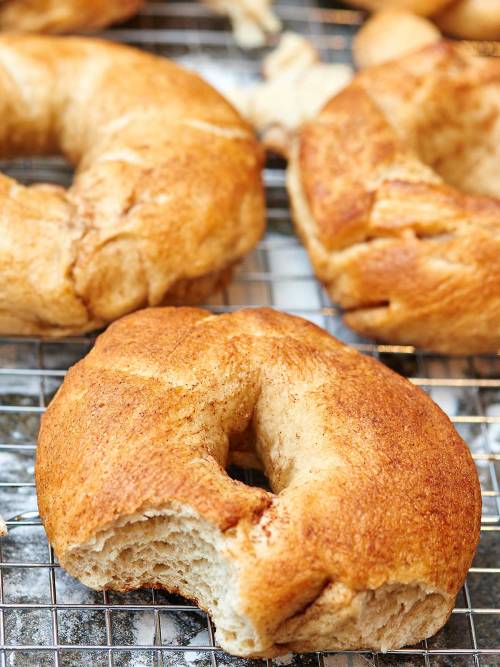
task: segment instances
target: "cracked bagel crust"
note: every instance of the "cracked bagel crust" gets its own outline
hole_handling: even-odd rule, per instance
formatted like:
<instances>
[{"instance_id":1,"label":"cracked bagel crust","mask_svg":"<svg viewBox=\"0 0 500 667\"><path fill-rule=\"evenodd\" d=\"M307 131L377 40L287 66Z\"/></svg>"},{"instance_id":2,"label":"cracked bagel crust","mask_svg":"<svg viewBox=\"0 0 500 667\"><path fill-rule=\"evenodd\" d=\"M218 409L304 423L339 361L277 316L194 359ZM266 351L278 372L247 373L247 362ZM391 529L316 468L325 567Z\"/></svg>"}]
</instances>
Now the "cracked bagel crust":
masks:
<instances>
[{"instance_id":1,"label":"cracked bagel crust","mask_svg":"<svg viewBox=\"0 0 500 667\"><path fill-rule=\"evenodd\" d=\"M0 333L58 336L93 330L139 307L169 303L197 303L229 278L230 268L253 248L264 230L264 204L261 177L262 153L252 131L231 106L202 79L168 61L131 48L91 39L8 35L0 38L0 78L1 102L0 153L3 158L61 153L75 166L75 177L69 189L43 184L26 187L0 173L0 199L3 212L0 221Z\"/></svg>"},{"instance_id":2,"label":"cracked bagel crust","mask_svg":"<svg viewBox=\"0 0 500 667\"><path fill-rule=\"evenodd\" d=\"M317 274L333 299L346 310L346 323L362 335L393 343L410 344L442 353L459 354L496 352L500 347L500 189L497 176L500 162L500 62L464 55L445 41L399 60L366 70L327 104L315 120L305 126L295 146L289 166L288 185L296 226L309 252Z\"/></svg>"},{"instance_id":3,"label":"cracked bagel crust","mask_svg":"<svg viewBox=\"0 0 500 667\"><path fill-rule=\"evenodd\" d=\"M445 623L469 567L479 537L481 498L475 467L466 446L444 413L420 390L379 363L356 352L305 320L262 308L218 316L193 308L146 309L111 324L87 357L71 369L42 420L37 453L36 478L40 515L62 566L90 587L127 590L154 585L193 599L212 614L222 648L237 655L270 657L291 651L368 648L385 650L416 642L434 633ZM267 473L272 492L240 483L226 473L227 460L251 447Z\"/></svg>"}]
</instances>

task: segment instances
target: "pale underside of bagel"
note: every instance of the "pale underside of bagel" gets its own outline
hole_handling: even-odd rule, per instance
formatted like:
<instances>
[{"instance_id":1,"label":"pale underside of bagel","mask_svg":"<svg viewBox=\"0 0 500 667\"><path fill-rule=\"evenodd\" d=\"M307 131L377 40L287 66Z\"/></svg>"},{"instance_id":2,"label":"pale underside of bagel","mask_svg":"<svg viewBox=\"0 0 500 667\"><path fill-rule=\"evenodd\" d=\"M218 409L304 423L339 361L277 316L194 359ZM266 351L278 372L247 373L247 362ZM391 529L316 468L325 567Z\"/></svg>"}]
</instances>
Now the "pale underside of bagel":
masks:
<instances>
[{"instance_id":1,"label":"pale underside of bagel","mask_svg":"<svg viewBox=\"0 0 500 667\"><path fill-rule=\"evenodd\" d=\"M338 343L324 331L303 320L261 308L216 317L202 310L184 309L148 309L112 324L89 355L72 369L43 417L37 451L36 476L39 511L60 564L90 587L128 590L143 586L163 587L192 599L213 615L221 647L240 655L274 655L288 651L370 647L383 650L428 637L444 623L468 569L480 532L480 492L472 458L449 421L424 393L379 364ZM264 467L272 492L232 480L225 469L231 459L249 466L256 457Z\"/></svg>"},{"instance_id":2,"label":"pale underside of bagel","mask_svg":"<svg viewBox=\"0 0 500 667\"><path fill-rule=\"evenodd\" d=\"M250 128L217 92L195 75L163 59L126 47L92 39L7 35L0 37L0 112L4 120L0 127L0 157L5 158L62 153L75 168L74 182L66 189L45 183L26 187L0 173L0 277L0 333L9 334L67 335L96 329L128 312L149 305L199 302L228 278L231 267L253 248L264 230L264 206L261 174L262 154Z\"/></svg>"},{"instance_id":3,"label":"pale underside of bagel","mask_svg":"<svg viewBox=\"0 0 500 667\"><path fill-rule=\"evenodd\" d=\"M126 591L153 586L177 593L196 602L201 608L209 612L216 626L216 639L226 652L245 657L271 657L292 651L299 652L323 650L368 649L384 651L412 644L432 635L447 621L454 599L444 591L437 591L422 582L389 582L375 589L354 591L339 583L325 581L319 591L312 589L289 618L279 618L275 627L263 628L255 625L242 600L238 578L239 558L234 556L241 548L235 527L225 534L204 520L187 505L172 502L168 508L154 509L123 518L101 532L89 543L68 548L62 563L67 570L86 585L97 590L107 589Z\"/></svg>"},{"instance_id":4,"label":"pale underside of bagel","mask_svg":"<svg viewBox=\"0 0 500 667\"><path fill-rule=\"evenodd\" d=\"M87 315L85 322L80 317L75 321L66 321L64 325L54 319L50 321L39 315L35 317L31 308L15 313L12 309L0 310L0 331L4 335L34 335L50 338L57 338L90 332L104 327L109 321L104 318L95 318L86 308L85 303L82 303L84 316ZM234 267L230 265L220 270L193 278L181 278L171 284L166 293L155 305L172 306L179 306L196 305L205 302L210 295L226 287L232 278ZM125 294L132 294L137 285L132 274L130 284L123 280L123 273L119 271L122 281L119 287L120 291ZM75 314L70 311L63 314L71 318ZM122 261L121 256L117 256L118 262ZM61 312L65 305L62 304Z\"/></svg>"},{"instance_id":5,"label":"pale underside of bagel","mask_svg":"<svg viewBox=\"0 0 500 667\"><path fill-rule=\"evenodd\" d=\"M500 65L493 59L489 61L460 54L452 45L443 42L401 59L364 71L346 89L328 103L317 119L305 127L289 163L288 184L297 228L308 249L318 277L325 283L332 298L344 308L346 322L361 334L388 342L416 346L448 354L495 353L500 347L500 189L497 175L500 164Z\"/></svg>"}]
</instances>

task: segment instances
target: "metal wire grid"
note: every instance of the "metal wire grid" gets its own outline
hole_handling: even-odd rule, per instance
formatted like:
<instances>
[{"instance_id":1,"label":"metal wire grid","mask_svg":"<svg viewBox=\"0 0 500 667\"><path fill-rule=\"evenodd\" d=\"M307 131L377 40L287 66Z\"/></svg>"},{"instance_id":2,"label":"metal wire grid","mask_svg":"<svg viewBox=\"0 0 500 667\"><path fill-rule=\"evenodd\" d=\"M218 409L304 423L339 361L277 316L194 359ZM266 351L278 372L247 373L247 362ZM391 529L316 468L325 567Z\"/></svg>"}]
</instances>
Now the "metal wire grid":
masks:
<instances>
[{"instance_id":1,"label":"metal wire grid","mask_svg":"<svg viewBox=\"0 0 500 667\"><path fill-rule=\"evenodd\" d=\"M94 593L77 584L58 566L37 517L33 473L35 445L39 419L70 365L91 349L92 335L54 342L28 338L0 338L0 507L7 518L10 534L0 544L0 665L94 665L142 667L148 665L242 666L249 661L228 657L215 645L213 628L206 614L182 600L158 591L140 591L132 594ZM408 346L377 345L359 339L343 327L337 311L314 278L304 252L290 232L289 212L284 186L283 164L270 160L265 175L271 232L244 264L233 283L206 305L219 313L245 306L269 305L307 317L406 376L427 391L444 408L470 446L481 478L484 505L480 548L447 626L435 637L420 645L383 655L366 652L306 655L259 662L268 666L288 664L323 667L360 667L364 665L470 665L475 667L500 665L500 391L500 356L449 359L419 352ZM258 54L245 54L236 47L223 19L214 17L196 2L153 3L127 27L109 31L107 36L132 43L205 69L207 54L223 71L229 62L241 81L258 75ZM363 14L355 11L319 8L312 0L303 3L284 0L277 8L287 27L310 36L328 61L349 61L348 43ZM72 177L66 165L59 159L21 161L4 169L25 182L41 180L65 184ZM253 473L245 473L245 482L260 483Z\"/></svg>"}]
</instances>

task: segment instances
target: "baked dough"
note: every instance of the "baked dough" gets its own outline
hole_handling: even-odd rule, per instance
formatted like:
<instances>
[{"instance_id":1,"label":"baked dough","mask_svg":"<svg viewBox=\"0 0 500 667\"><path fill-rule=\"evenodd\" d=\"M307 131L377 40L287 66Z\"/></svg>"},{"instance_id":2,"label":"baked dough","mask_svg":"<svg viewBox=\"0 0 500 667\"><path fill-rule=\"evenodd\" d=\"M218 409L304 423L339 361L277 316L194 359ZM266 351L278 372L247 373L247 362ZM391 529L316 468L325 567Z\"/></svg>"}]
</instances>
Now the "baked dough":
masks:
<instances>
[{"instance_id":1,"label":"baked dough","mask_svg":"<svg viewBox=\"0 0 500 667\"><path fill-rule=\"evenodd\" d=\"M123 590L157 586L193 599L213 616L221 648L236 655L270 657L292 651L365 648L385 650L415 643L437 631L446 621L471 562L479 534L482 501L472 456L446 416L422 391L375 360L341 344L323 330L299 318L261 308L216 316L199 309L148 309L115 322L98 340L94 349L70 371L42 421L35 466L39 509L50 541L63 567L89 587ZM236 482L224 471L229 458L253 451L262 462L273 492Z\"/></svg>"},{"instance_id":2,"label":"baked dough","mask_svg":"<svg viewBox=\"0 0 500 667\"><path fill-rule=\"evenodd\" d=\"M431 17L442 31L450 35L466 39L489 40L495 40L500 39L500 2L496 0L345 0L351 4L375 11L390 10L394 9L412 12L419 15Z\"/></svg>"},{"instance_id":3,"label":"baked dough","mask_svg":"<svg viewBox=\"0 0 500 667\"><path fill-rule=\"evenodd\" d=\"M454 0L346 0L347 3L373 11L380 11L388 9L399 9L408 11L425 16L434 14L450 4Z\"/></svg>"},{"instance_id":4,"label":"baked dough","mask_svg":"<svg viewBox=\"0 0 500 667\"><path fill-rule=\"evenodd\" d=\"M203 0L207 5L219 13L229 16L232 23L236 41L243 47L248 48L263 46L266 41L267 35L279 32L281 24L278 18L271 8L273 0Z\"/></svg>"},{"instance_id":5,"label":"baked dough","mask_svg":"<svg viewBox=\"0 0 500 667\"><path fill-rule=\"evenodd\" d=\"M69 33L83 30L88 31L98 30L116 22L125 20L140 10L146 0L0 0L0 30L28 32L59 33ZM202 0L215 11L229 16L233 25L236 40L244 47L262 46L265 42L267 34L279 31L281 23L270 7L272 0Z\"/></svg>"},{"instance_id":6,"label":"baked dough","mask_svg":"<svg viewBox=\"0 0 500 667\"><path fill-rule=\"evenodd\" d=\"M392 343L409 344L443 353L458 354L497 352L500 347L500 158L500 61L463 54L450 43L442 42L399 60L362 72L304 128L291 156L288 183L297 228L307 247L318 277L323 281L333 300L346 309L346 323L363 335Z\"/></svg>"},{"instance_id":7,"label":"baked dough","mask_svg":"<svg viewBox=\"0 0 500 667\"><path fill-rule=\"evenodd\" d=\"M376 13L367 20L356 34L353 41L353 58L357 67L361 69L381 64L401 57L441 40L441 34L435 25L428 19L408 11L396 9L388 9Z\"/></svg>"},{"instance_id":8,"label":"baked dough","mask_svg":"<svg viewBox=\"0 0 500 667\"><path fill-rule=\"evenodd\" d=\"M442 31L451 35L468 39L487 40L500 40L500 2L496 0L458 0L433 18Z\"/></svg>"},{"instance_id":9,"label":"baked dough","mask_svg":"<svg viewBox=\"0 0 500 667\"><path fill-rule=\"evenodd\" d=\"M0 0L0 30L7 31L56 33L65 33L83 30L97 30L105 27L110 24L127 19L138 11L144 4L144 0Z\"/></svg>"},{"instance_id":10,"label":"baked dough","mask_svg":"<svg viewBox=\"0 0 500 667\"><path fill-rule=\"evenodd\" d=\"M264 228L264 206L261 176L262 154L251 129L225 100L201 79L166 60L131 48L91 39L10 35L0 37L0 147L1 157L63 153L77 170L70 189L47 185L24 186L0 174L0 279L0 334L38 334L58 336L92 330L147 304L199 302L229 277L231 267L255 246Z\"/></svg>"},{"instance_id":11,"label":"baked dough","mask_svg":"<svg viewBox=\"0 0 500 667\"><path fill-rule=\"evenodd\" d=\"M0 536L4 536L8 533L6 525L4 520L2 516L0 516Z\"/></svg>"}]
</instances>

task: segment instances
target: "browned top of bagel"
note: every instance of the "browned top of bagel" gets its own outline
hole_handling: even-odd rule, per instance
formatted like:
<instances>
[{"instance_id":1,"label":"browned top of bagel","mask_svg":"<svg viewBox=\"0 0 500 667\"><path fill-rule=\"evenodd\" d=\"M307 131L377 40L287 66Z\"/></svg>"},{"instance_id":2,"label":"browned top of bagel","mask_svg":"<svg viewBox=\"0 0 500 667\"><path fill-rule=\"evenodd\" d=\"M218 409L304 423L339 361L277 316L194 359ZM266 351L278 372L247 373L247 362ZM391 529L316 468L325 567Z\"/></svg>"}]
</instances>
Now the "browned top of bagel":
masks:
<instances>
[{"instance_id":1,"label":"browned top of bagel","mask_svg":"<svg viewBox=\"0 0 500 667\"><path fill-rule=\"evenodd\" d=\"M500 187L498 177L500 162L500 61L481 59L459 53L450 43L442 42L399 60L361 72L350 85L328 103L316 119L304 128L291 162L289 185L297 226L308 247L319 277L326 283L333 298L348 310L347 322L363 334L386 340L425 347L447 353L493 352L500 348Z\"/></svg>"},{"instance_id":2,"label":"browned top of bagel","mask_svg":"<svg viewBox=\"0 0 500 667\"><path fill-rule=\"evenodd\" d=\"M96 30L115 22L127 19L139 10L144 3L144 0L82 0L0 0L0 30L27 32L62 33L84 30Z\"/></svg>"},{"instance_id":3,"label":"browned top of bagel","mask_svg":"<svg viewBox=\"0 0 500 667\"><path fill-rule=\"evenodd\" d=\"M219 94L197 76L166 60L128 47L91 39L8 35L0 38L0 157L7 158L18 156L63 153L75 167L75 178L68 189L46 185L25 187L0 174L0 278L0 333L58 335L89 330L144 305L187 300L188 290L206 292L204 283L237 261L255 245L263 230L264 216L261 174L262 153L249 126Z\"/></svg>"},{"instance_id":4,"label":"browned top of bagel","mask_svg":"<svg viewBox=\"0 0 500 667\"><path fill-rule=\"evenodd\" d=\"M395 646L421 639L436 631L446 619L469 566L478 539L481 501L477 478L470 454L446 416L423 392L381 364L345 346L324 331L301 319L262 308L215 316L198 309L148 309L115 322L98 340L94 350L71 370L43 418L38 447L36 475L40 514L62 565L90 586L126 589L147 585L164 586L196 599L213 613L224 648L244 655L271 655L289 650ZM231 480L225 470L230 453L244 442L255 448L270 481L272 493ZM165 540L171 549L185 538L196 541L197 530L204 530L205 542L190 545L194 561L179 575L163 571L172 560L188 561L187 550L156 560ZM209 568L220 561L228 568L217 596L225 603L217 605L205 589L217 580ZM243 629L236 639L229 631L228 614L240 628L244 620L252 629L252 644L245 645ZM204 550L208 554L201 584L193 583ZM176 533L168 540L164 532L174 523ZM183 529L180 518L193 522ZM210 553L208 534L216 547Z\"/></svg>"}]
</instances>

